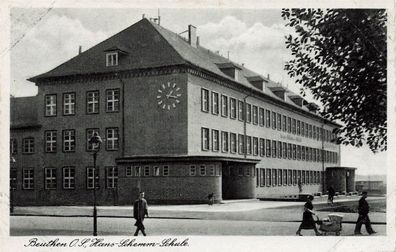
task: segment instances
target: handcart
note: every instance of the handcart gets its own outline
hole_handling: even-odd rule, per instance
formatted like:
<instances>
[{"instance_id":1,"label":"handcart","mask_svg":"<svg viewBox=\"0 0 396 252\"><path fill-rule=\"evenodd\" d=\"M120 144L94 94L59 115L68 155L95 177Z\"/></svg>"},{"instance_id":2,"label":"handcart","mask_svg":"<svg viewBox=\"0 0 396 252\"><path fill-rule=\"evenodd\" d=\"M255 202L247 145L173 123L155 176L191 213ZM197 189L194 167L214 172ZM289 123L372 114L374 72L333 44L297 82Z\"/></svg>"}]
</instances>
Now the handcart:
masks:
<instances>
[{"instance_id":1,"label":"handcart","mask_svg":"<svg viewBox=\"0 0 396 252\"><path fill-rule=\"evenodd\" d=\"M323 232L322 234L324 235L328 235L328 233L335 233L336 236L339 236L342 229L342 223L343 215L334 214L330 214L329 213L328 218L325 218L319 221L320 226L319 230Z\"/></svg>"}]
</instances>

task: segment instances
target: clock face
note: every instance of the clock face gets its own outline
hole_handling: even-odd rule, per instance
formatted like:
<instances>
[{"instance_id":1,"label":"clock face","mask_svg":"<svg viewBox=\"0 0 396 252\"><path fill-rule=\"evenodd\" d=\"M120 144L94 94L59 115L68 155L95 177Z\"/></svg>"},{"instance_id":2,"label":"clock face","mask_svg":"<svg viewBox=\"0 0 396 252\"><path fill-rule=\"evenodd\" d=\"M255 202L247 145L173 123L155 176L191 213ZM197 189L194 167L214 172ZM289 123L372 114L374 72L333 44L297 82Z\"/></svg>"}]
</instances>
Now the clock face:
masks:
<instances>
[{"instance_id":1,"label":"clock face","mask_svg":"<svg viewBox=\"0 0 396 252\"><path fill-rule=\"evenodd\" d=\"M176 83L168 82L166 83L161 85L158 90L157 93L157 102L158 106L165 110L170 110L176 108L176 106L180 103L181 91L180 87L177 86Z\"/></svg>"}]
</instances>

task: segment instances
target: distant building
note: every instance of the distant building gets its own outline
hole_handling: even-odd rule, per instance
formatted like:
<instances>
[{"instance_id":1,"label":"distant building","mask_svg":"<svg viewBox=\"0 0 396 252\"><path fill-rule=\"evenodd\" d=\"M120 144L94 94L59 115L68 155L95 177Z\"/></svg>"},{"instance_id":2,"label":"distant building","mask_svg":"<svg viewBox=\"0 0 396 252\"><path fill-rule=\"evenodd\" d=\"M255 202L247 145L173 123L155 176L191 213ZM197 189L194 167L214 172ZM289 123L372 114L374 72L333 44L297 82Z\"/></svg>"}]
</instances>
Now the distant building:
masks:
<instances>
[{"instance_id":1,"label":"distant building","mask_svg":"<svg viewBox=\"0 0 396 252\"><path fill-rule=\"evenodd\" d=\"M198 44L195 26L189 26L188 40L148 20L142 20L48 72L29 79L38 86L38 95L34 97L11 99L11 154L15 161L11 163L11 181L14 203L18 205L69 205L92 204L93 187L96 182L98 203L104 205L131 204L140 190L144 190L149 202L183 203L205 202L209 193L214 193L216 201L223 199L287 197L298 195L300 186L303 193L314 193L322 190L322 178L326 167L340 165L340 146L331 141L335 136L332 132L338 125L319 116L316 105L307 101L271 80L204 48ZM96 177L93 166L93 147L88 141L95 132L105 140L98 153Z\"/></svg>"},{"instance_id":2,"label":"distant building","mask_svg":"<svg viewBox=\"0 0 396 252\"><path fill-rule=\"evenodd\" d=\"M362 192L365 191L372 193L381 193L381 194L386 192L386 183L382 180L372 180L368 179L366 180L362 180L356 181L356 191Z\"/></svg>"}]
</instances>

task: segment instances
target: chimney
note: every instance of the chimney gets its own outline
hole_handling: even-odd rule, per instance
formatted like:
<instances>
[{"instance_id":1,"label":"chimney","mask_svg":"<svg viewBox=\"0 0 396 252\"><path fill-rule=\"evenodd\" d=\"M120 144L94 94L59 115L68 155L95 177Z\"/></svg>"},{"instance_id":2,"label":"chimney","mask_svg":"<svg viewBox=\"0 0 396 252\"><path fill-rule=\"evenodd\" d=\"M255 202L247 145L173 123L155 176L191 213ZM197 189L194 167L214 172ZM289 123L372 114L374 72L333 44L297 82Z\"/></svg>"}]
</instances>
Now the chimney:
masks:
<instances>
[{"instance_id":1,"label":"chimney","mask_svg":"<svg viewBox=\"0 0 396 252\"><path fill-rule=\"evenodd\" d=\"M196 31L196 27L192 25L188 25L188 40L189 44L195 48L197 47L197 40Z\"/></svg>"},{"instance_id":2,"label":"chimney","mask_svg":"<svg viewBox=\"0 0 396 252\"><path fill-rule=\"evenodd\" d=\"M82 52L82 46L80 44L78 54L81 54Z\"/></svg>"}]
</instances>

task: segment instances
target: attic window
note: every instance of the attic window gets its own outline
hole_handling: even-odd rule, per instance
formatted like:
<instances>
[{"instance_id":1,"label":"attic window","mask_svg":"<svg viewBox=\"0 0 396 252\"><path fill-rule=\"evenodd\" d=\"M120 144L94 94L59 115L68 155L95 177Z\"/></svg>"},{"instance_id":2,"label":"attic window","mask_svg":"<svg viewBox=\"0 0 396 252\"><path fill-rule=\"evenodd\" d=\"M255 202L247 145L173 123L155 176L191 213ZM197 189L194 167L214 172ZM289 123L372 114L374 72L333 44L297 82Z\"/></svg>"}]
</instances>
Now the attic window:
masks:
<instances>
[{"instance_id":1,"label":"attic window","mask_svg":"<svg viewBox=\"0 0 396 252\"><path fill-rule=\"evenodd\" d=\"M109 66L117 66L118 64L118 52L108 52L110 53L106 53L106 64L107 68Z\"/></svg>"}]
</instances>

